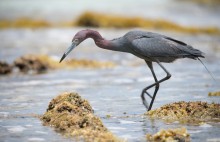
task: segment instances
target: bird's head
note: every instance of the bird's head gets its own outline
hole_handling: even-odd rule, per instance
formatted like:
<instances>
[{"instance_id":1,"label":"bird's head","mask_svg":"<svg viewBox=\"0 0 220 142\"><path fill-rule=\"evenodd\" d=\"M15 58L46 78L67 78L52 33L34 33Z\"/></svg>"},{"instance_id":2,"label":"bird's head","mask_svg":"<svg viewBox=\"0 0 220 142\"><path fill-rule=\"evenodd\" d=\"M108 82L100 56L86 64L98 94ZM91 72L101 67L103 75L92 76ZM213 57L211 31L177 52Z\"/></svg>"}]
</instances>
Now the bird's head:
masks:
<instances>
[{"instance_id":1,"label":"bird's head","mask_svg":"<svg viewBox=\"0 0 220 142\"><path fill-rule=\"evenodd\" d=\"M87 30L83 30L81 31L80 31L73 37L71 46L69 47L63 55L61 59L60 60L61 63L63 59L77 46L83 41L87 38Z\"/></svg>"}]
</instances>

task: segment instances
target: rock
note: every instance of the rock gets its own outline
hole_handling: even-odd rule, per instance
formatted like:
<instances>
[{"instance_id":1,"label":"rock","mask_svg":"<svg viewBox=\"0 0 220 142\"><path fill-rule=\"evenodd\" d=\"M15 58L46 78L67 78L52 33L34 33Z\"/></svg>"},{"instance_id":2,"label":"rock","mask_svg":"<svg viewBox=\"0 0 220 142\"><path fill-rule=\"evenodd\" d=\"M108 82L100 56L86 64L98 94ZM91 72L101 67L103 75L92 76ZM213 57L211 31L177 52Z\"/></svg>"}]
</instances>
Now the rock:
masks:
<instances>
[{"instance_id":1,"label":"rock","mask_svg":"<svg viewBox=\"0 0 220 142\"><path fill-rule=\"evenodd\" d=\"M12 66L11 66L5 62L1 61L0 62L0 75L4 75L8 74L12 72Z\"/></svg>"},{"instance_id":2,"label":"rock","mask_svg":"<svg viewBox=\"0 0 220 142\"><path fill-rule=\"evenodd\" d=\"M151 142L190 142L190 136L187 132L186 128L178 128L174 129L170 129L166 130L163 129L158 132L155 134L147 134L146 136L148 141Z\"/></svg>"},{"instance_id":3,"label":"rock","mask_svg":"<svg viewBox=\"0 0 220 142\"><path fill-rule=\"evenodd\" d=\"M38 56L32 55L27 55L23 56L19 58L14 61L14 66L18 68L19 68L20 71L26 73L31 71L35 73L40 73L44 72L48 70L48 65L44 62L41 60L40 59Z\"/></svg>"},{"instance_id":4,"label":"rock","mask_svg":"<svg viewBox=\"0 0 220 142\"><path fill-rule=\"evenodd\" d=\"M67 136L71 136L78 140L87 141L112 141L110 142L121 141L117 138L110 132L108 130L103 124L100 118L99 118L93 114L93 110L88 101L87 101L83 99L76 93L63 93L58 96L52 100L49 104L48 108L44 115L41 117L41 121L42 119L44 125L50 126L54 127L57 131Z\"/></svg>"},{"instance_id":5,"label":"rock","mask_svg":"<svg viewBox=\"0 0 220 142\"><path fill-rule=\"evenodd\" d=\"M51 57L44 55L33 55L29 54L31 55L25 55L19 58L14 61L14 66L18 68L19 68L20 71L24 73L32 72L37 73L42 73L47 71L50 69L58 69L62 68L63 69L82 68L111 68L115 66L115 64L111 62L103 62L92 60L78 59L74 59L66 60L61 63L59 63L59 60L57 60Z\"/></svg>"},{"instance_id":6,"label":"rock","mask_svg":"<svg viewBox=\"0 0 220 142\"><path fill-rule=\"evenodd\" d=\"M184 123L187 123L198 124L202 122L210 122L208 121L220 122L220 104L211 103L211 104L204 102L196 101L198 102L188 102L180 101L182 102L177 102L170 104L165 105L159 108L145 113L145 115L149 116L151 118L157 118L162 119L168 122L172 122L177 121Z\"/></svg>"},{"instance_id":7,"label":"rock","mask_svg":"<svg viewBox=\"0 0 220 142\"><path fill-rule=\"evenodd\" d=\"M209 91L208 96L220 96L220 91L216 92L210 92Z\"/></svg>"}]
</instances>

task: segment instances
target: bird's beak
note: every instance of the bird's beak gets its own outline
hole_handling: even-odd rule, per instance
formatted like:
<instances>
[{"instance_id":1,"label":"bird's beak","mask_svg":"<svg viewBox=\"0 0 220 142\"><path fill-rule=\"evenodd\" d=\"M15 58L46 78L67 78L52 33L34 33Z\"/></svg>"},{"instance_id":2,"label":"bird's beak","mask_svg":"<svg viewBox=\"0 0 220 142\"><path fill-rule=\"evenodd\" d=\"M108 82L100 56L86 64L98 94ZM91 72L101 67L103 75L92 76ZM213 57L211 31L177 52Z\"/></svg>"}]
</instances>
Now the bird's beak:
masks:
<instances>
[{"instance_id":1,"label":"bird's beak","mask_svg":"<svg viewBox=\"0 0 220 142\"><path fill-rule=\"evenodd\" d=\"M77 43L73 41L72 44L66 51L63 55L61 59L60 60L60 64L64 58L77 46Z\"/></svg>"}]
</instances>

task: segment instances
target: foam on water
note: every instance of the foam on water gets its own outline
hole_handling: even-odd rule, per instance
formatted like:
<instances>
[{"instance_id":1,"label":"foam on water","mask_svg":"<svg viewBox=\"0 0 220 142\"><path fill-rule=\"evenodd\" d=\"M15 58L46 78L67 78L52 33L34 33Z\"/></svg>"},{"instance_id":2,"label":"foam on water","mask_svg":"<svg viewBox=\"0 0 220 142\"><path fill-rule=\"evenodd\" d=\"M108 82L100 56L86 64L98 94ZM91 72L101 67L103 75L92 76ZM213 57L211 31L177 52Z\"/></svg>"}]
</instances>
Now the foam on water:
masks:
<instances>
[{"instance_id":1,"label":"foam on water","mask_svg":"<svg viewBox=\"0 0 220 142\"><path fill-rule=\"evenodd\" d=\"M27 129L28 128L26 128L22 126L18 125L19 126L5 126L10 133L20 133Z\"/></svg>"},{"instance_id":2,"label":"foam on water","mask_svg":"<svg viewBox=\"0 0 220 142\"><path fill-rule=\"evenodd\" d=\"M37 142L45 141L45 139L44 138L32 137L33 138L28 138L28 141L32 141Z\"/></svg>"}]
</instances>

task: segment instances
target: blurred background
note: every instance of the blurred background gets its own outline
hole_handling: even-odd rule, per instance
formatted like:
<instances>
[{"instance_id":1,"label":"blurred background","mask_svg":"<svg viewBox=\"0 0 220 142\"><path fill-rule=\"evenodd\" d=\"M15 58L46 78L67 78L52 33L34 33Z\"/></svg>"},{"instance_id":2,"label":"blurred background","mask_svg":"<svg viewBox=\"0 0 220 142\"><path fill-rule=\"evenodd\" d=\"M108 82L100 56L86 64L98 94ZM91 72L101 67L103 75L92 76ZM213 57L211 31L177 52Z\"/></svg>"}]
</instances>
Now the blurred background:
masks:
<instances>
[{"instance_id":1,"label":"blurred background","mask_svg":"<svg viewBox=\"0 0 220 142\"><path fill-rule=\"evenodd\" d=\"M172 75L171 79L162 84L154 104L154 108L176 101L197 101L220 102L219 97L210 97L206 94L210 92L219 90L220 72L220 0L129 0L125 1L113 0L14 0L0 0L0 61L4 61L8 64L13 65L15 60L25 55L33 54L37 56L45 55L53 59L57 62L70 44L72 39L76 32L83 29L93 29L99 31L101 35L107 39L111 39L123 36L126 32L136 29L160 33L182 41L204 52L206 56L203 60L218 82L214 82L203 66L198 61L194 61L189 59L179 60L172 64L163 64L170 71ZM90 39L79 45L68 57L68 59L85 59L89 61L108 62L113 63L115 67L101 69L97 68L90 69L86 68L51 70L42 74L34 74L30 73L26 74L15 72L8 75L0 75L0 141L68 141L68 139L62 137L49 128L42 126L40 120L29 114L35 114L40 115L44 113L50 100L58 94L67 91L76 91L91 103L96 113L102 120L107 127L115 134L130 141L145 141L145 134L155 132L162 128L183 126L180 124L167 125L160 122L153 122L147 119L136 117L130 118L120 117L125 113L129 115L143 114L146 111L141 102L140 95L141 89L154 81L149 70L143 61L130 54L108 51L96 47L93 41ZM220 131L219 125L213 125L209 124L204 127L186 126L192 136L193 141L211 140L217 137ZM160 79L165 76L164 72L159 67L155 66L156 73ZM115 116L107 120L106 115Z\"/></svg>"},{"instance_id":2,"label":"blurred background","mask_svg":"<svg viewBox=\"0 0 220 142\"><path fill-rule=\"evenodd\" d=\"M195 36L204 35L207 40L209 35L218 36L220 33L220 20L219 16L220 12L220 5L218 0L195 0L191 1L177 0L165 0L162 2L158 0L141 0L137 2L134 0L130 0L126 2L114 0L110 1L106 0L102 1L98 0L94 1L84 0L79 1L73 0L66 0L62 1L58 0L42 0L38 1L30 0L0 0L0 14L1 44L0 49L5 51L0 53L0 59L10 60L8 61L11 62L13 57L21 56L26 53L36 52L34 53L59 55L71 39L78 29L93 28L105 29L110 34L100 33L105 37L110 39L112 38L121 36L130 29L141 28L145 30L152 31L160 30L160 33L172 33L181 34L183 33ZM216 50L219 50L217 46L219 46L215 39L211 39L215 42L210 42L212 47ZM200 43L192 43L195 41L190 41L189 43L199 48L200 48ZM20 49L13 55L12 55L15 50L13 49ZM117 34L111 35L117 32Z\"/></svg>"},{"instance_id":3,"label":"blurred background","mask_svg":"<svg viewBox=\"0 0 220 142\"><path fill-rule=\"evenodd\" d=\"M85 0L80 1L72 0L66 0L62 1L58 0L41 0L37 1L31 0L2 0L0 3L0 19L4 21L5 20L15 21L23 18L27 18L31 20L37 20L47 22L53 25L56 24L75 21L82 14L87 11L95 12L104 14L119 15L129 17L137 17L155 19L161 19L183 25L188 26L211 26L220 27L219 16L219 8L220 2L217 0L194 0L190 1L186 0L166 0L162 1L156 0L141 0L137 2L134 0L130 0L126 2L114 0L112 1L105 0L103 1L97 0L93 1Z\"/></svg>"}]
</instances>

